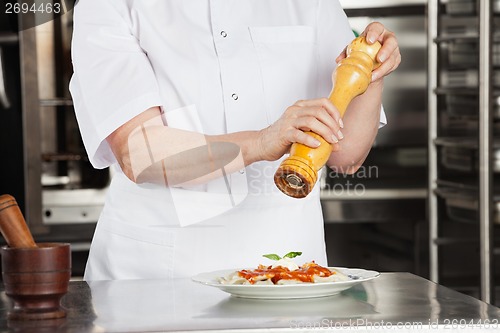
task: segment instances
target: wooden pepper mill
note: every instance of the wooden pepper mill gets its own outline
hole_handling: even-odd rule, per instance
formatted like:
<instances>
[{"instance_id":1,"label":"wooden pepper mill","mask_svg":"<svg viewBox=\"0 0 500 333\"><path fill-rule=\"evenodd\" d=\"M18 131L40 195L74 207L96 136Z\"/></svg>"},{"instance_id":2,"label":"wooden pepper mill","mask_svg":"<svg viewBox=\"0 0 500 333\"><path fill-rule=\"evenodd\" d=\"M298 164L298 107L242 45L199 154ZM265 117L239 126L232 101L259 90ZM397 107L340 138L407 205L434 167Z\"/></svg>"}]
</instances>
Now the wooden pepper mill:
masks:
<instances>
[{"instance_id":1,"label":"wooden pepper mill","mask_svg":"<svg viewBox=\"0 0 500 333\"><path fill-rule=\"evenodd\" d=\"M329 98L337 109L342 117L353 98L365 92L371 81L371 72L381 64L375 58L381 47L380 43L369 44L364 37L358 37L351 42L347 49L347 57L340 61L334 76L334 86ZM282 162L274 176L275 183L280 190L287 195L296 198L303 198L311 192L317 180L318 171L325 165L332 151L332 145L317 134L312 132L305 132L322 142L318 148L311 148L299 143L292 144L289 157Z\"/></svg>"}]
</instances>

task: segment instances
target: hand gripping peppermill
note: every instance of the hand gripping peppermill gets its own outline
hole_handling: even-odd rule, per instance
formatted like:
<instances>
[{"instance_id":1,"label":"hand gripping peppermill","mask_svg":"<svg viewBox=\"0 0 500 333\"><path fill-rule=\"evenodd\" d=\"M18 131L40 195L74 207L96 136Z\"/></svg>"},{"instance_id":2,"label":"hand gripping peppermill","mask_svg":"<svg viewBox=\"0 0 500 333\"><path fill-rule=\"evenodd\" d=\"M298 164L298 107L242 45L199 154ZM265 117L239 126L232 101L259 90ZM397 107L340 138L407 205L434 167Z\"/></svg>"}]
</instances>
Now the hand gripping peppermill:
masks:
<instances>
[{"instance_id":1,"label":"hand gripping peppermill","mask_svg":"<svg viewBox=\"0 0 500 333\"><path fill-rule=\"evenodd\" d=\"M371 81L371 72L381 64L375 58L381 47L380 43L369 44L364 37L358 37L351 42L346 51L347 57L340 61L334 75L334 85L329 97L330 100L338 110L342 118L353 98L365 92ZM287 195L296 198L303 198L311 192L317 180L318 171L325 165L332 151L332 145L317 134L312 132L305 132L322 142L318 148L311 148L299 143L292 144L289 157L282 162L274 176L275 183L280 190Z\"/></svg>"}]
</instances>

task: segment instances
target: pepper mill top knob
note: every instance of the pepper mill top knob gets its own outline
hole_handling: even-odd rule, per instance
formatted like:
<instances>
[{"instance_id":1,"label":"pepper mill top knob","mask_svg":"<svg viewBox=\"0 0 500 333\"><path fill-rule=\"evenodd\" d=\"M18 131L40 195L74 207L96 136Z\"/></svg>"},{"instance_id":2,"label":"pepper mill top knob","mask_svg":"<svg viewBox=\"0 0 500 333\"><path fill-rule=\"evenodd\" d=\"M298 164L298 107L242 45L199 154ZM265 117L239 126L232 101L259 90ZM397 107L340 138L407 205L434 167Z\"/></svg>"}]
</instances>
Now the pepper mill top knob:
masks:
<instances>
[{"instance_id":1,"label":"pepper mill top knob","mask_svg":"<svg viewBox=\"0 0 500 333\"><path fill-rule=\"evenodd\" d=\"M381 64L377 59L377 55L379 51L382 46L377 40L373 44L369 44L364 36L360 36L355 39L348 45L346 49L346 53L348 56L355 52L362 52L368 55L372 59L373 63L373 69L378 68Z\"/></svg>"}]
</instances>

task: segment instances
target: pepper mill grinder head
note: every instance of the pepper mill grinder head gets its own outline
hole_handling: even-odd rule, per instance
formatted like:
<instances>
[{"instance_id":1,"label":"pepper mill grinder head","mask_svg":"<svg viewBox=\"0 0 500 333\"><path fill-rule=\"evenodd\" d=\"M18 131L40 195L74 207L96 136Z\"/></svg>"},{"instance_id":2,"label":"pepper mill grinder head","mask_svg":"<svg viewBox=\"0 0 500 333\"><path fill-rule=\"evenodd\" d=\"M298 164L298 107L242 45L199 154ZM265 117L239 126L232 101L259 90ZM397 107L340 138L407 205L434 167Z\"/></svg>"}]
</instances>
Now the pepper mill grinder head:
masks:
<instances>
[{"instance_id":1,"label":"pepper mill grinder head","mask_svg":"<svg viewBox=\"0 0 500 333\"><path fill-rule=\"evenodd\" d=\"M365 92L371 81L371 72L381 64L375 59L382 45L378 42L369 44L364 37L358 37L351 42L346 51L347 57L340 61L333 76L333 88L329 98L342 116L353 98ZM312 132L305 132L321 142L320 147L312 148L299 143L292 144L290 151L290 156L281 163L274 176L274 182L281 191L290 197L303 198L311 192L318 177L318 172L327 162L332 151L332 145L317 134Z\"/></svg>"}]
</instances>

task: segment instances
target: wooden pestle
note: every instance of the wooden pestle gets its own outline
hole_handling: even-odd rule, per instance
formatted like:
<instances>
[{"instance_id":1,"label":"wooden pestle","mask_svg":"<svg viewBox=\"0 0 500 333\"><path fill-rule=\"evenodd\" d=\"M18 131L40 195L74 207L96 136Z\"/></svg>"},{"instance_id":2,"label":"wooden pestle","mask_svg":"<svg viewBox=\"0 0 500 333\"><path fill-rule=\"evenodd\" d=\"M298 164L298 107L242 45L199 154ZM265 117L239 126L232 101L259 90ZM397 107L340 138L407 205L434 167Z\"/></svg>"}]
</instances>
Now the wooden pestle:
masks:
<instances>
[{"instance_id":1,"label":"wooden pestle","mask_svg":"<svg viewBox=\"0 0 500 333\"><path fill-rule=\"evenodd\" d=\"M37 247L33 238L29 230L24 218L14 197L7 195L2 195L0 198L0 231L7 243L9 247L18 248L33 248Z\"/></svg>"},{"instance_id":2,"label":"wooden pestle","mask_svg":"<svg viewBox=\"0 0 500 333\"><path fill-rule=\"evenodd\" d=\"M358 37L351 42L347 49L347 57L340 61L334 76L334 86L329 98L337 109L342 117L353 98L365 92L371 81L371 72L381 64L375 58L381 47L379 41L369 45L364 37ZM282 162L274 176L275 183L280 190L287 195L296 198L303 198L311 192L317 180L317 173L326 163L332 151L332 145L317 134L312 132L305 132L320 141L321 145L317 148L313 148L297 143L292 144L289 157Z\"/></svg>"}]
</instances>

